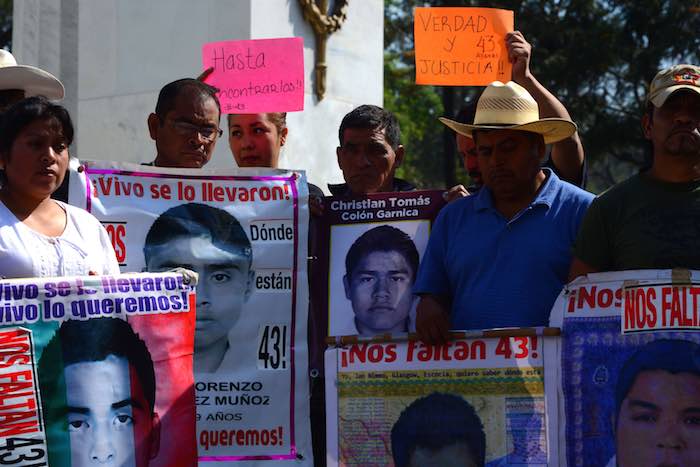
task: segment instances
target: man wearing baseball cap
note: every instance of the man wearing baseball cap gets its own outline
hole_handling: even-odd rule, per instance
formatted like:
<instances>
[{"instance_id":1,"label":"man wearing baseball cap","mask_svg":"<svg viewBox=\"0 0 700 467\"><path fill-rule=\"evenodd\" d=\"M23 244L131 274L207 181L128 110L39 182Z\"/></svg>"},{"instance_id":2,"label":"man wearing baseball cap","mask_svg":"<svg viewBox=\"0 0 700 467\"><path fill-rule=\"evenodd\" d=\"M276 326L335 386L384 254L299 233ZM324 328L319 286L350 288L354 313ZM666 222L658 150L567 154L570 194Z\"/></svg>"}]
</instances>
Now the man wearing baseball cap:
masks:
<instances>
[{"instance_id":1,"label":"man wearing baseball cap","mask_svg":"<svg viewBox=\"0 0 700 467\"><path fill-rule=\"evenodd\" d=\"M537 103L524 88L513 82L494 82L486 88L479 99L473 124L463 124L442 118L442 122L458 133L474 139L484 186L476 195L460 199L444 207L434 224L413 291L422 297L417 312L416 329L421 339L429 343L443 343L448 337L448 329L461 330L545 325L554 302L566 280L571 260L570 249L583 216L593 198L591 194L561 180L550 169L540 167L546 145L570 137L577 129L571 120L560 118L540 118Z\"/></svg>"},{"instance_id":2,"label":"man wearing baseball cap","mask_svg":"<svg viewBox=\"0 0 700 467\"><path fill-rule=\"evenodd\" d=\"M37 95L41 95L53 100L61 100L64 96L64 87L60 81L51 74L39 68L25 65L18 65L13 55L7 51L0 48L0 113L23 98Z\"/></svg>"},{"instance_id":3,"label":"man wearing baseball cap","mask_svg":"<svg viewBox=\"0 0 700 467\"><path fill-rule=\"evenodd\" d=\"M638 174L606 191L594 201L584 220L575 243L574 258L570 274L571 279L590 272L616 270L682 268L700 269L700 66L683 64L673 66L658 73L651 83L647 99L647 110L642 119L642 128L653 149L653 163L649 170Z\"/></svg>"}]
</instances>

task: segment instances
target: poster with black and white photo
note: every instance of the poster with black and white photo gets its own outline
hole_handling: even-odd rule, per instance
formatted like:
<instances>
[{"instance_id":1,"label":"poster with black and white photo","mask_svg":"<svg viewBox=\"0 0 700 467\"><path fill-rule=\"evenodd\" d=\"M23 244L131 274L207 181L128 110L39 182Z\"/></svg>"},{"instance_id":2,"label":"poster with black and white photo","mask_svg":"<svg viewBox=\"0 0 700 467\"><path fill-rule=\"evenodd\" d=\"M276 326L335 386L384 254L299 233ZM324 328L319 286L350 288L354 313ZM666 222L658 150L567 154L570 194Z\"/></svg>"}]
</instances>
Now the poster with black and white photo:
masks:
<instances>
[{"instance_id":1,"label":"poster with black and white photo","mask_svg":"<svg viewBox=\"0 0 700 467\"><path fill-rule=\"evenodd\" d=\"M416 301L411 291L423 253L427 245L432 223L445 202L442 191L418 191L412 192L371 194L361 198L326 198L319 243L318 274L313 282L315 302L320 307L314 311L328 319L323 323L325 335L333 336L354 335L370 336L390 333L394 334L414 331Z\"/></svg>"},{"instance_id":2,"label":"poster with black and white photo","mask_svg":"<svg viewBox=\"0 0 700 467\"><path fill-rule=\"evenodd\" d=\"M306 330L308 306L307 267L308 189L304 172L269 169L243 169L219 170L158 168L125 163L84 162L82 175L71 179L90 179L81 186L71 186L70 201L94 214L104 225L110 236L123 272L169 270L180 266L198 273L194 362L199 460L235 465L248 462L257 465L288 460L298 465L312 465L309 419Z\"/></svg>"}]
</instances>

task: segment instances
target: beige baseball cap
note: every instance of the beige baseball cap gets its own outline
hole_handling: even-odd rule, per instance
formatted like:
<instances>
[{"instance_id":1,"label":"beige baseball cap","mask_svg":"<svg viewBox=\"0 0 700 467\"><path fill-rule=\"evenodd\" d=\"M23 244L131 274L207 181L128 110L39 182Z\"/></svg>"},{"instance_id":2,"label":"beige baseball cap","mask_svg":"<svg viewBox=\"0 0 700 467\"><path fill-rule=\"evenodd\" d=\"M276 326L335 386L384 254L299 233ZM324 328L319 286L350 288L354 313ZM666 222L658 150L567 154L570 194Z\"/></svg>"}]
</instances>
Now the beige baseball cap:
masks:
<instances>
[{"instance_id":1,"label":"beige baseball cap","mask_svg":"<svg viewBox=\"0 0 700 467\"><path fill-rule=\"evenodd\" d=\"M650 85L647 101L652 102L655 107L661 107L669 96L680 89L688 89L700 94L700 67L689 64L679 64L663 70L655 76Z\"/></svg>"}]
</instances>

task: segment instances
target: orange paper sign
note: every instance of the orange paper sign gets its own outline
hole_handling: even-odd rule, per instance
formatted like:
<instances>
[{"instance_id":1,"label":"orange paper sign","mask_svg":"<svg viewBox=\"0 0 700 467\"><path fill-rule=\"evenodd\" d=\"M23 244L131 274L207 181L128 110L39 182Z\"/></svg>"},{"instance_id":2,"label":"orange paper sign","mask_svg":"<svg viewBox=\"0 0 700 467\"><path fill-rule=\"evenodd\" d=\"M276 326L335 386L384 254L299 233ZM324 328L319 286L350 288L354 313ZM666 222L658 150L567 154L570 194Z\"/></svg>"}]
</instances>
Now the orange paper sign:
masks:
<instances>
[{"instance_id":1,"label":"orange paper sign","mask_svg":"<svg viewBox=\"0 0 700 467\"><path fill-rule=\"evenodd\" d=\"M416 64L416 83L428 85L465 85L484 86L496 80L505 82L511 79L511 64L508 58L504 35L514 29L514 11L488 8L416 8L414 15L415 60Z\"/></svg>"}]
</instances>

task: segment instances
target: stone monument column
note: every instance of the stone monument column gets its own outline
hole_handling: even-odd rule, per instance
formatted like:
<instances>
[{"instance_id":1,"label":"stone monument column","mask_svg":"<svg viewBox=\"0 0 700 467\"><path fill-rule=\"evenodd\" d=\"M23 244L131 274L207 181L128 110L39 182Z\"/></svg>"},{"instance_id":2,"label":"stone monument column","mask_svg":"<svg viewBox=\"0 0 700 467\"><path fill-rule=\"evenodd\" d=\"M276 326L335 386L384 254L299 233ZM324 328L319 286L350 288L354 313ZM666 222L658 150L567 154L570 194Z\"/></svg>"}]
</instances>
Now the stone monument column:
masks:
<instances>
[{"instance_id":1,"label":"stone monument column","mask_svg":"<svg viewBox=\"0 0 700 467\"><path fill-rule=\"evenodd\" d=\"M288 114L289 135L281 159L281 167L307 170L310 181L325 188L325 184L343 181L334 155L338 143L337 130L342 117L359 104L383 104L383 0L349 0L346 19L341 28L330 36L326 44L326 96L319 101L314 91L315 38L311 25L304 20L301 6L294 0L148 0L23 0L14 2L13 51L19 63L40 66L60 78L66 89L65 105L73 118L78 132L73 152L78 158L140 162L153 160L156 150L148 134L146 118L154 109L158 92L163 85L178 78L197 76L201 70L201 44L210 41L300 36L304 38L305 78L305 111ZM217 144L214 156L208 167L221 168L235 165L225 135ZM227 129L224 116L221 127Z\"/></svg>"}]
</instances>

